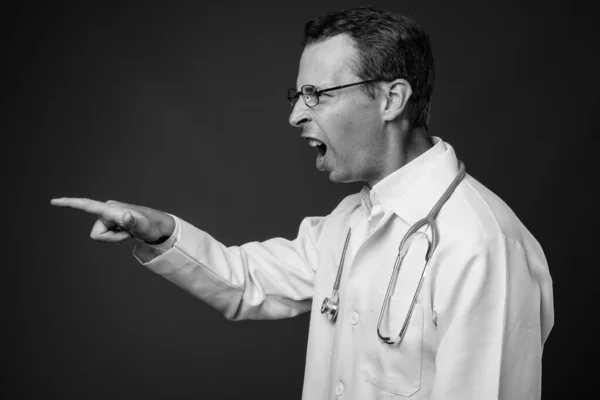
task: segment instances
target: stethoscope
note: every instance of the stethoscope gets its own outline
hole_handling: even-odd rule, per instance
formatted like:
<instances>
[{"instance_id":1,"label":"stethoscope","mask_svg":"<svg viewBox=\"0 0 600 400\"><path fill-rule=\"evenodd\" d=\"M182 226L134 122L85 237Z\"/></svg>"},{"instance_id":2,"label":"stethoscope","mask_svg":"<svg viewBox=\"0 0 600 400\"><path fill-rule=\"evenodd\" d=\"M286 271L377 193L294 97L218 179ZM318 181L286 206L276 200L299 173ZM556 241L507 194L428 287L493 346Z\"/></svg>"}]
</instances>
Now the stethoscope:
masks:
<instances>
[{"instance_id":1,"label":"stethoscope","mask_svg":"<svg viewBox=\"0 0 600 400\"><path fill-rule=\"evenodd\" d=\"M455 190L465 174L465 167L463 162L459 161L459 172L426 217L413 224L408 230L404 236L399 246L398 253L382 306L380 312L377 327L377 334L380 340L388 344L396 344L401 342L405 334L424 278L428 263L438 243L438 233L435 221L436 216L442 207ZM431 226L431 241L427 238L428 244L428 248L425 258L425 265L422 271L419 283L416 289L408 312L405 318L400 333L396 339L381 334L381 325L385 309L388 307L389 301L396 282L402 260L407 253L408 249L405 249L405 245L411 236L424 226ZM332 293L330 298L325 298L322 304L321 313L326 315L329 321L334 322L338 314L339 298L339 288L344 262L345 256L351 235L351 227L347 234Z\"/></svg>"}]
</instances>

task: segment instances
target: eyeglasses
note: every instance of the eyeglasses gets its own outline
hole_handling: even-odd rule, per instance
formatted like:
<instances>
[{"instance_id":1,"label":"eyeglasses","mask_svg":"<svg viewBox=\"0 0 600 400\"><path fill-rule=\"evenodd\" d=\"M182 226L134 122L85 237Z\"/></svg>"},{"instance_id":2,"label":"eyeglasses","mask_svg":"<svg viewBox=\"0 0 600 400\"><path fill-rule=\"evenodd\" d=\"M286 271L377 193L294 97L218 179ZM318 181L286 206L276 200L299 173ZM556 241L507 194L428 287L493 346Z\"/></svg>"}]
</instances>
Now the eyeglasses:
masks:
<instances>
[{"instance_id":1,"label":"eyeglasses","mask_svg":"<svg viewBox=\"0 0 600 400\"><path fill-rule=\"evenodd\" d=\"M319 96L323 93L331 91L363 84L374 82L381 79L373 79L365 81L344 85L334 87L321 90L317 90L314 85L306 85L302 86L300 92L294 88L288 90L287 98L293 108L294 107L300 96L308 107L314 107L319 104Z\"/></svg>"}]
</instances>

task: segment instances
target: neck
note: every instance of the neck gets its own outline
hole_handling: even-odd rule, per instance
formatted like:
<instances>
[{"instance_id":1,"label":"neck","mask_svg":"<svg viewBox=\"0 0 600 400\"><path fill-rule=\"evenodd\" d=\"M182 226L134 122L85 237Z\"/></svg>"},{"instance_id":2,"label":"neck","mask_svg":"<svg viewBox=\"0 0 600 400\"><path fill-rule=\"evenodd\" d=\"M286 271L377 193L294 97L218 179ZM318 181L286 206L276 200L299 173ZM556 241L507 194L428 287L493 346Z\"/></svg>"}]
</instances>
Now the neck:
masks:
<instances>
[{"instance_id":1,"label":"neck","mask_svg":"<svg viewBox=\"0 0 600 400\"><path fill-rule=\"evenodd\" d=\"M421 127L417 128L411 128L406 120L400 124L399 129L389 135L386 146L386 151L387 157L384 157L379 176L374 179L366 183L371 188L377 183L395 171L401 168L427 151L433 146L433 142L426 129Z\"/></svg>"},{"instance_id":2,"label":"neck","mask_svg":"<svg viewBox=\"0 0 600 400\"><path fill-rule=\"evenodd\" d=\"M403 151L403 166L415 159L431 148L433 146L433 142L426 129L424 128L414 128L404 137L402 149Z\"/></svg>"}]
</instances>

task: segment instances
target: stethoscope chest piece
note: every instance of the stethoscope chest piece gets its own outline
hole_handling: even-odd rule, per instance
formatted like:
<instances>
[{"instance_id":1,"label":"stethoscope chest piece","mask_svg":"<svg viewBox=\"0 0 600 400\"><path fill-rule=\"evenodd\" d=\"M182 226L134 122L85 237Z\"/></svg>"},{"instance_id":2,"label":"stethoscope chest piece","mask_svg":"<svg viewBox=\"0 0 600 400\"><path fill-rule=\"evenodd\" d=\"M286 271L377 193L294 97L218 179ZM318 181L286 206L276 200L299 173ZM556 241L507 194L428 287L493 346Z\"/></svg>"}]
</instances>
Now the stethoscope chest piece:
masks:
<instances>
[{"instance_id":1,"label":"stethoscope chest piece","mask_svg":"<svg viewBox=\"0 0 600 400\"><path fill-rule=\"evenodd\" d=\"M321 308L321 313L326 315L327 319L332 322L334 322L336 318L338 313L339 299L339 288L341 276L343 268L344 260L348 245L351 235L351 229L349 229L346 238L343 250L334 285L332 293L331 298L326 297L323 302Z\"/></svg>"},{"instance_id":2,"label":"stethoscope chest piece","mask_svg":"<svg viewBox=\"0 0 600 400\"><path fill-rule=\"evenodd\" d=\"M326 315L327 319L332 322L334 322L337 316L338 310L338 302L333 299L326 297L323 302L321 308L321 313ZM335 294L331 297L336 297Z\"/></svg>"}]
</instances>

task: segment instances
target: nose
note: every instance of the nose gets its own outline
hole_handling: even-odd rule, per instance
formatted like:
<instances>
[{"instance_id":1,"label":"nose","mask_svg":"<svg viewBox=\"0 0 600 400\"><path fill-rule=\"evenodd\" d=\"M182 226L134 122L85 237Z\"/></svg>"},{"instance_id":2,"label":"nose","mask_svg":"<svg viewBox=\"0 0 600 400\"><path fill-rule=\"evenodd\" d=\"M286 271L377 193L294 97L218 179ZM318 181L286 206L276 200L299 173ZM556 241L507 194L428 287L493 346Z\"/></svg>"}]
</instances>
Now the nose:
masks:
<instances>
[{"instance_id":1,"label":"nose","mask_svg":"<svg viewBox=\"0 0 600 400\"><path fill-rule=\"evenodd\" d=\"M312 120L308 107L305 104L300 98L294 106L289 118L289 122L291 126L301 128Z\"/></svg>"}]
</instances>

